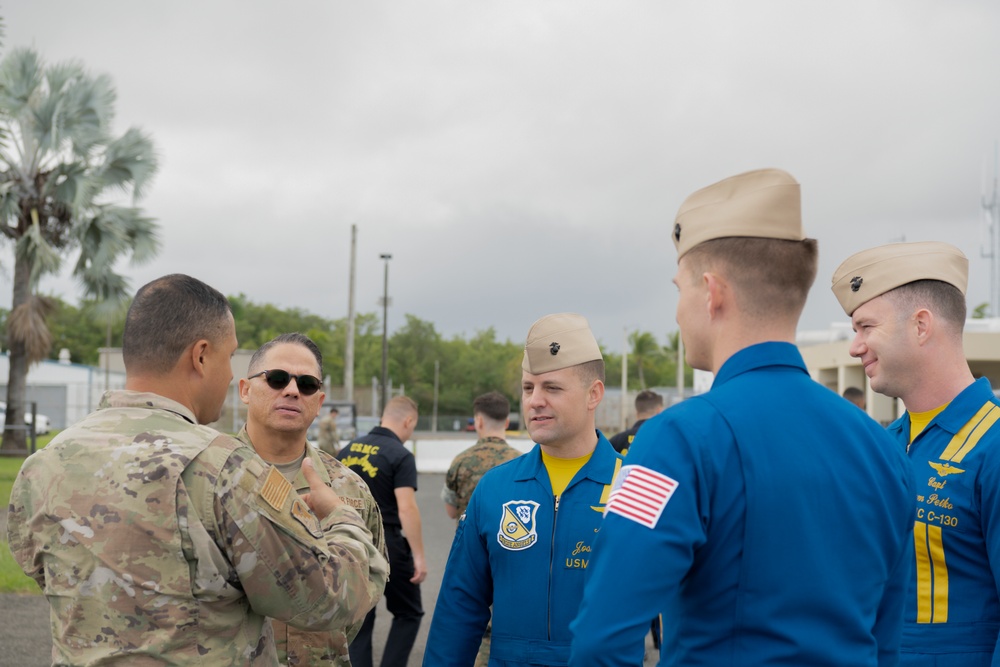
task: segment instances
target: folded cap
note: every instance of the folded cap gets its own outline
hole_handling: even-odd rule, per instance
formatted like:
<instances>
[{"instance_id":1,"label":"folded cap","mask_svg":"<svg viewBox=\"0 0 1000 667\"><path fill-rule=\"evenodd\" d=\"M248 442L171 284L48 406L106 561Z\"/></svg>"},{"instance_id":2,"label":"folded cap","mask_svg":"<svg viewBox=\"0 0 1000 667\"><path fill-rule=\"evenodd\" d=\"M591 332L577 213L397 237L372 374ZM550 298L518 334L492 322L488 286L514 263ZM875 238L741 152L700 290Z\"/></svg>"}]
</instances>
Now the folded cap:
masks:
<instances>
[{"instance_id":1,"label":"folded cap","mask_svg":"<svg viewBox=\"0 0 1000 667\"><path fill-rule=\"evenodd\" d=\"M956 287L965 295L968 282L968 259L959 249L949 244L940 242L914 242L890 244L862 251L851 256L838 267L832 278L832 290L849 317L859 307L868 301L897 287L920 280L936 280L948 283Z\"/></svg>"},{"instance_id":2,"label":"folded cap","mask_svg":"<svg viewBox=\"0 0 1000 667\"><path fill-rule=\"evenodd\" d=\"M695 192L684 201L678 211L672 235L678 254L678 260L691 249L708 240L730 237L753 237L800 241L805 238L801 218L800 186L790 174L778 169L761 169L733 176Z\"/></svg>"},{"instance_id":3,"label":"folded cap","mask_svg":"<svg viewBox=\"0 0 1000 667\"><path fill-rule=\"evenodd\" d=\"M526 339L522 369L536 375L558 370L596 360L603 359L599 346L590 329L587 321L583 316L573 313L560 313L546 316L538 320L531 326Z\"/></svg>"}]
</instances>

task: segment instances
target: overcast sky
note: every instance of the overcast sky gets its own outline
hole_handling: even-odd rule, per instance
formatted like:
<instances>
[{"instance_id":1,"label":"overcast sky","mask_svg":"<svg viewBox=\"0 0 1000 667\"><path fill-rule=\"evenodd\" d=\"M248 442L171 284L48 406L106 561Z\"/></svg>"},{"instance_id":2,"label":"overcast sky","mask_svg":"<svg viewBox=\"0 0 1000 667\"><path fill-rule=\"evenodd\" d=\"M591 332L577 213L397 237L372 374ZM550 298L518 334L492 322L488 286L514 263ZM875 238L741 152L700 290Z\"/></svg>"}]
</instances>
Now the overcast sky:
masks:
<instances>
[{"instance_id":1,"label":"overcast sky","mask_svg":"<svg viewBox=\"0 0 1000 667\"><path fill-rule=\"evenodd\" d=\"M980 200L991 191L996 140L1000 137L1000 1L968 0L649 2L450 2L179 2L0 0L6 31L3 50L33 45L49 63L78 58L93 72L110 74L118 91L116 131L137 125L153 136L162 165L142 207L161 224L162 249L158 259L138 267L123 266L135 288L166 272L187 272L228 293L334 318L347 315L350 226L358 227L357 310L376 312L383 285L382 253L391 253L389 329L399 327L407 312L430 321L447 337L495 327L501 337L521 341L534 319L551 312L576 311L585 315L608 350L621 351L624 328L653 331L661 340L676 327L675 251L669 237L677 207L690 192L728 176L757 167L785 168L801 182L806 231L820 242L821 266L801 327L820 330L845 319L828 287L835 267L854 251L893 241L947 240L971 258L970 307L990 299L990 261L980 256L989 239ZM0 305L10 306L12 251L5 245L0 270ZM45 279L41 289L75 302L79 294L72 279Z\"/></svg>"}]
</instances>

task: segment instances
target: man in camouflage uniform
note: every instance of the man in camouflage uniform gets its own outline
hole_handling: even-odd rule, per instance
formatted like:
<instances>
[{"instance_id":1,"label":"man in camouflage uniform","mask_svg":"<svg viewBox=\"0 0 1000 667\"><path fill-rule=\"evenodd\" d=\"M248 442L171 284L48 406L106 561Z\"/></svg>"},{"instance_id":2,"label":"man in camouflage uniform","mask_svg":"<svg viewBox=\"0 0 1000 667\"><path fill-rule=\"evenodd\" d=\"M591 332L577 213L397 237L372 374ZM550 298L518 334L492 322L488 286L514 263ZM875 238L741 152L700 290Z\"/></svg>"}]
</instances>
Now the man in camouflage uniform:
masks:
<instances>
[{"instance_id":1,"label":"man in camouflage uniform","mask_svg":"<svg viewBox=\"0 0 1000 667\"><path fill-rule=\"evenodd\" d=\"M340 447L340 441L337 429L337 419L339 412L336 407L331 407L330 411L320 419L318 426L318 445L319 449L333 457L336 458L339 453Z\"/></svg>"},{"instance_id":2,"label":"man in camouflage uniform","mask_svg":"<svg viewBox=\"0 0 1000 667\"><path fill-rule=\"evenodd\" d=\"M381 514L367 486L357 475L332 456L307 446L306 433L326 397L322 390L322 353L312 340L299 332L279 335L255 351L250 361L246 378L239 380L240 398L248 407L247 423L237 436L239 440L253 447L264 460L273 465L302 493L309 491L309 486L300 471L301 463L307 454L315 461L321 462L316 471L324 484L334 489L342 502L356 509L372 534L375 547L387 559ZM321 665L350 665L348 642L356 635L362 620L350 627L345 625L326 632L310 632L298 630L280 621L271 621L280 663L290 666ZM380 581L372 581L373 585L381 587Z\"/></svg>"},{"instance_id":3,"label":"man in camouflage uniform","mask_svg":"<svg viewBox=\"0 0 1000 667\"><path fill-rule=\"evenodd\" d=\"M157 279L139 290L127 314L123 342L127 389L106 393L97 411L66 430L24 463L12 490L8 530L11 552L26 574L36 580L50 601L54 665L276 665L277 658L268 616L302 629L320 631L356 624L378 600L388 567L359 514L321 481L308 458L301 467L311 489L301 497L277 469L264 463L249 446L202 425L218 420L232 378L231 357L237 347L234 322L225 296L198 280L177 274Z\"/></svg>"},{"instance_id":4,"label":"man in camouflage uniform","mask_svg":"<svg viewBox=\"0 0 1000 667\"><path fill-rule=\"evenodd\" d=\"M464 513L475 487L484 474L495 466L520 456L521 452L508 444L505 439L506 429L509 424L510 405L506 397L494 391L477 397L474 401L474 424L478 439L476 443L456 456L447 472L441 496L449 517L456 519ZM475 663L475 667L484 667L488 664L490 647L491 628L488 624Z\"/></svg>"},{"instance_id":5,"label":"man in camouflage uniform","mask_svg":"<svg viewBox=\"0 0 1000 667\"><path fill-rule=\"evenodd\" d=\"M505 439L506 428L509 424L510 401L498 392L494 391L477 397L474 401L474 424L478 439L476 443L456 456L447 472L441 496L449 517L456 519L465 511L472 493L482 476L496 465L520 456L521 452L508 444Z\"/></svg>"}]
</instances>

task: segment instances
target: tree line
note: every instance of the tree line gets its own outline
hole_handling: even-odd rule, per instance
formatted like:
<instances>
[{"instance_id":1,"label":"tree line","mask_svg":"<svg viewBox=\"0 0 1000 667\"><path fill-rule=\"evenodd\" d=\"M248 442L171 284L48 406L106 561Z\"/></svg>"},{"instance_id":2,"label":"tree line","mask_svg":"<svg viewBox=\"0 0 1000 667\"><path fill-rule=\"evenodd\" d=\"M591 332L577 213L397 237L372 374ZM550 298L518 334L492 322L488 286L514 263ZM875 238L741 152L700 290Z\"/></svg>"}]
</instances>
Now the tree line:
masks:
<instances>
[{"instance_id":1,"label":"tree line","mask_svg":"<svg viewBox=\"0 0 1000 667\"><path fill-rule=\"evenodd\" d=\"M500 340L492 327L464 336L447 337L438 332L433 323L407 313L404 324L389 335L388 368L393 388L401 387L428 412L434 400L435 364L438 368L438 413L457 415L470 413L473 398L492 389L505 394L515 406L519 402L523 341ZM300 331L314 340L324 355L324 371L334 387L343 386L348 319L329 319L298 308L282 308L274 304L256 303L243 293L230 297L240 348L253 350L281 333ZM52 295L46 298L52 308L47 323L53 339L48 358L57 360L61 349L68 349L71 362L97 366L101 346L120 347L124 320L120 315L110 318L97 300L84 299L76 306ZM630 390L676 385L677 333L667 334L661 342L652 332L636 331L629 334L628 377ZM355 318L355 378L357 386L369 386L372 377L381 377L382 328L379 313L362 313ZM606 360L607 385L620 386L622 355L602 348ZM10 312L0 308L0 328L6 337Z\"/></svg>"}]
</instances>

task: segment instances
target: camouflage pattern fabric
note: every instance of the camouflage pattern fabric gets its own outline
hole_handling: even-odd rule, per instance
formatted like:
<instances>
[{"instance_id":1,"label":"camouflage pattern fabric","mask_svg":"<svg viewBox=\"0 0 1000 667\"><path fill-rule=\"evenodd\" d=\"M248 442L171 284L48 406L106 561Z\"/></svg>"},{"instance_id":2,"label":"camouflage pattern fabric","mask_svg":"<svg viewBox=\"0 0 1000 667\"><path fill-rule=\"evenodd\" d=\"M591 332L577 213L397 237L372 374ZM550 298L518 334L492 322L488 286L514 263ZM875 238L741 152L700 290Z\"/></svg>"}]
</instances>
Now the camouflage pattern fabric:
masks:
<instances>
[{"instance_id":1,"label":"camouflage pattern fabric","mask_svg":"<svg viewBox=\"0 0 1000 667\"><path fill-rule=\"evenodd\" d=\"M318 446L320 450L336 458L340 449L340 442L336 424L336 418L334 414L329 413L320 419L318 426Z\"/></svg>"},{"instance_id":2,"label":"camouflage pattern fabric","mask_svg":"<svg viewBox=\"0 0 1000 667\"><path fill-rule=\"evenodd\" d=\"M336 628L326 632L308 632L294 628L280 621L272 619L271 623L280 664L295 667L314 665L335 665L339 667L347 667L351 665L347 646L360 629L363 620L353 625ZM380 510L365 482L337 459L308 445L307 455L317 463L323 463L315 468L324 483L336 491L342 502L356 509L373 537L373 543L384 558L388 559ZM300 471L292 482L292 486L300 493L308 492L309 486ZM246 445L253 446L245 426L235 437ZM379 586L380 596L384 585L384 577L380 585L378 580L371 582Z\"/></svg>"},{"instance_id":3,"label":"camouflage pattern fabric","mask_svg":"<svg viewBox=\"0 0 1000 667\"><path fill-rule=\"evenodd\" d=\"M35 579L50 601L54 665L276 665L277 657L267 616L306 630L321 631L358 624L380 598L388 567L359 514L350 506L340 506L320 521L279 472L262 461L249 446L195 422L194 414L181 404L151 393L113 391L104 396L100 408L26 460L14 483L9 511L8 537L12 553L26 574Z\"/></svg>"},{"instance_id":4,"label":"camouflage pattern fabric","mask_svg":"<svg viewBox=\"0 0 1000 667\"><path fill-rule=\"evenodd\" d=\"M465 511L472 493L479 481L486 472L498 465L521 455L520 451L512 447L502 438L488 437L479 440L471 447L458 454L452 462L447 472L441 496L443 501L458 508L459 516Z\"/></svg>"}]
</instances>

